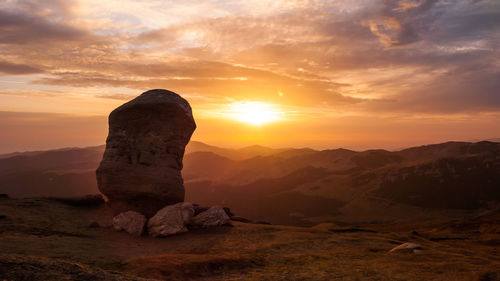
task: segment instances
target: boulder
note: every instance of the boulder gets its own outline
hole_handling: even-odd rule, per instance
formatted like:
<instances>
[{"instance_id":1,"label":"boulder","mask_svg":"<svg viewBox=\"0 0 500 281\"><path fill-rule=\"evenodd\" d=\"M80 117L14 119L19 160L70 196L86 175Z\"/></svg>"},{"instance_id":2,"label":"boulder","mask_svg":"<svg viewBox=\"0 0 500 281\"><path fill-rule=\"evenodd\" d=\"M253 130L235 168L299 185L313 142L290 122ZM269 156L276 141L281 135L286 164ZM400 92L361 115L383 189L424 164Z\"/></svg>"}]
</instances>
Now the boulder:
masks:
<instances>
[{"instance_id":1,"label":"boulder","mask_svg":"<svg viewBox=\"0 0 500 281\"><path fill-rule=\"evenodd\" d=\"M213 206L207 210L193 217L190 223L191 226L203 228L218 226L226 225L230 224L230 218L227 214L223 207L219 206Z\"/></svg>"},{"instance_id":2,"label":"boulder","mask_svg":"<svg viewBox=\"0 0 500 281\"><path fill-rule=\"evenodd\" d=\"M109 116L109 131L103 158L96 172L98 188L109 199L109 203L116 213L132 210L139 212L147 217L152 217L162 207L184 201L185 192L181 175L182 163L185 147L196 127L189 103L178 94L165 90L150 90L115 109Z\"/></svg>"},{"instance_id":3,"label":"boulder","mask_svg":"<svg viewBox=\"0 0 500 281\"><path fill-rule=\"evenodd\" d=\"M137 236L141 236L143 234L145 225L147 220L145 216L134 211L128 211L119 214L113 218L113 228L119 231L123 230L130 234Z\"/></svg>"},{"instance_id":4,"label":"boulder","mask_svg":"<svg viewBox=\"0 0 500 281\"><path fill-rule=\"evenodd\" d=\"M150 236L156 237L167 236L188 231L186 226L192 218L195 212L192 204L186 202L167 206L160 210L152 217L150 219L148 223L148 231Z\"/></svg>"}]
</instances>

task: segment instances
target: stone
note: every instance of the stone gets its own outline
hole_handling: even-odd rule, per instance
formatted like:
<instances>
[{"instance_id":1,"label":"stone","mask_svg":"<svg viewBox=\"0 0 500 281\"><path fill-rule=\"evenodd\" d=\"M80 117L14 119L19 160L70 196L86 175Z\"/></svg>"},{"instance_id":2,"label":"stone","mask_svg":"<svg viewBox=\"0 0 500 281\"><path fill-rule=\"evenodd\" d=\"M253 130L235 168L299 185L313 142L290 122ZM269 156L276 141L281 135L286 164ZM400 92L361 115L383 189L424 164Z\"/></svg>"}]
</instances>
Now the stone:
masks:
<instances>
[{"instance_id":1,"label":"stone","mask_svg":"<svg viewBox=\"0 0 500 281\"><path fill-rule=\"evenodd\" d=\"M389 253L399 251L411 253L417 253L421 251L423 249L421 245L415 243L407 242L405 243L404 243L395 247L388 252Z\"/></svg>"},{"instance_id":2,"label":"stone","mask_svg":"<svg viewBox=\"0 0 500 281\"><path fill-rule=\"evenodd\" d=\"M108 198L111 208L117 213L132 210L139 212L149 218L166 205L169 205L184 201L185 191L181 174L182 164L185 147L196 127L189 103L179 95L170 91L157 89L148 91L115 109L109 116L109 129L104 156L96 172L99 190Z\"/></svg>"},{"instance_id":3,"label":"stone","mask_svg":"<svg viewBox=\"0 0 500 281\"><path fill-rule=\"evenodd\" d=\"M230 224L230 218L227 214L223 207L219 206L214 206L192 218L190 225L196 227L205 228L217 226L228 225Z\"/></svg>"},{"instance_id":4,"label":"stone","mask_svg":"<svg viewBox=\"0 0 500 281\"><path fill-rule=\"evenodd\" d=\"M188 232L186 225L191 221L195 211L191 203L183 202L185 203L179 203L167 206L158 211L154 216L149 219L148 226L148 232L150 236L156 237L160 237L172 235L179 233Z\"/></svg>"},{"instance_id":5,"label":"stone","mask_svg":"<svg viewBox=\"0 0 500 281\"><path fill-rule=\"evenodd\" d=\"M134 211L128 211L119 214L113 218L113 227L118 231L122 230L132 235L139 236L143 235L145 225L147 220L145 216L141 214Z\"/></svg>"}]
</instances>

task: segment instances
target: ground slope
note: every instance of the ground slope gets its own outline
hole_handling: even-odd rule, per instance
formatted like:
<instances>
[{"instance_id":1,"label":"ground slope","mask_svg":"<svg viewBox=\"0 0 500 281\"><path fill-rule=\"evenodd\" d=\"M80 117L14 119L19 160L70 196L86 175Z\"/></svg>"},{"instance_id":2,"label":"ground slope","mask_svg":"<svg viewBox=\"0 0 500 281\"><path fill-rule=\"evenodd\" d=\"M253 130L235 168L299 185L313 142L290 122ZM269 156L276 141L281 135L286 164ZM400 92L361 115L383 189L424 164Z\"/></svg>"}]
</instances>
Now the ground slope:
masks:
<instances>
[{"instance_id":1,"label":"ground slope","mask_svg":"<svg viewBox=\"0 0 500 281\"><path fill-rule=\"evenodd\" d=\"M500 254L497 249L500 244L500 213L491 212L472 218L460 220L385 224L347 225L322 224L312 228L285 226L235 223L234 227L224 227L207 230L196 230L185 234L159 239L147 237L135 238L107 227L89 228L88 224L93 220L106 227L111 215L106 207L86 208L69 206L62 203L45 199L0 199L0 280L140 280L144 279L163 280L499 280ZM388 250L401 243L410 241L421 244L425 249L419 253L399 253L387 254Z\"/></svg>"}]
</instances>

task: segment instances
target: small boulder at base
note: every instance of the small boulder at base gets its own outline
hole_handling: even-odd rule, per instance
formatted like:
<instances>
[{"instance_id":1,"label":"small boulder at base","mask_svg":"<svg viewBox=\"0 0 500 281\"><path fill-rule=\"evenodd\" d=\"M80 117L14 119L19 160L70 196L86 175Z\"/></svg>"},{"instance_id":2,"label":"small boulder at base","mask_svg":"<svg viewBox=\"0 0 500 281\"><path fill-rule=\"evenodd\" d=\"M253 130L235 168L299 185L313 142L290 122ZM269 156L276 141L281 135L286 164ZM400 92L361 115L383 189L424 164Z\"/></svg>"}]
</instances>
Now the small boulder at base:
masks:
<instances>
[{"instance_id":1,"label":"small boulder at base","mask_svg":"<svg viewBox=\"0 0 500 281\"><path fill-rule=\"evenodd\" d=\"M119 214L113 218L113 227L119 231L123 230L130 234L137 236L141 236L143 234L145 225L147 220L145 216L141 214L134 211L128 211Z\"/></svg>"},{"instance_id":2,"label":"small boulder at base","mask_svg":"<svg viewBox=\"0 0 500 281\"><path fill-rule=\"evenodd\" d=\"M219 206L214 206L192 218L190 225L196 227L205 228L217 226L228 225L230 224L230 218L227 214L223 207Z\"/></svg>"},{"instance_id":3,"label":"small boulder at base","mask_svg":"<svg viewBox=\"0 0 500 281\"><path fill-rule=\"evenodd\" d=\"M179 203L167 206L161 209L152 217L150 219L148 223L148 230L150 236L157 237L167 236L188 231L185 224L188 224L193 216L195 211L191 203L183 202L185 203Z\"/></svg>"}]
</instances>

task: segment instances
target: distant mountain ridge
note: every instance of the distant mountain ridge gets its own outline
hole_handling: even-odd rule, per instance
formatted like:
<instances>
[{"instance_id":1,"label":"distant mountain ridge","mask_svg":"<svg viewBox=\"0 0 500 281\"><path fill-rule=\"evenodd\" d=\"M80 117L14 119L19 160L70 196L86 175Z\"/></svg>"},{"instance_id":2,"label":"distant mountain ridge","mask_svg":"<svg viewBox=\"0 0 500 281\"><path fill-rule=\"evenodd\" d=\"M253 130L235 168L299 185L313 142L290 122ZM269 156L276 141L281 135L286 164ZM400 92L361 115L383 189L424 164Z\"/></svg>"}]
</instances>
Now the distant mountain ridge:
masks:
<instances>
[{"instance_id":1,"label":"distant mountain ridge","mask_svg":"<svg viewBox=\"0 0 500 281\"><path fill-rule=\"evenodd\" d=\"M449 142L415 147L393 152L385 150L369 150L360 152L344 149L315 150L307 148L296 149L292 148L274 149L261 146L252 146L239 149L228 149L191 141L186 148L183 173L186 190L186 200L209 205L221 204L233 208L236 213L253 218L288 224L308 224L314 221L388 219L417 214L424 209L428 212L458 212L483 208L500 203L500 143L484 141L475 143L461 142ZM105 146L82 148L69 148L57 150L21 153L8 157L0 158L0 193L7 193L14 197L51 196L75 196L98 192L95 177L95 170L101 159Z\"/></svg>"},{"instance_id":2,"label":"distant mountain ridge","mask_svg":"<svg viewBox=\"0 0 500 281\"><path fill-rule=\"evenodd\" d=\"M102 146L84 147L86 148L74 147L66 147L58 149L50 150L29 151L21 152L15 152L3 154L0 154L0 159L11 158L11 157L20 156L32 156L44 153L50 151L54 152L59 151L59 152L64 151L74 150L85 149L102 149L104 152L104 145L100 145Z\"/></svg>"},{"instance_id":3,"label":"distant mountain ridge","mask_svg":"<svg viewBox=\"0 0 500 281\"><path fill-rule=\"evenodd\" d=\"M288 148L283 148L277 149L269 148L264 146L256 145L249 146L237 149L223 148L206 144L202 142L196 141L190 141L186 147L186 154L197 152L211 152L230 159L233 160L242 160L252 158L258 156L267 156L275 154L286 151L293 150Z\"/></svg>"}]
</instances>

